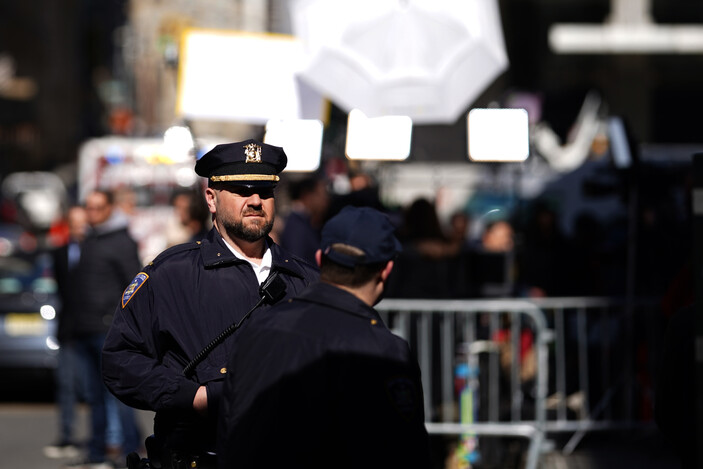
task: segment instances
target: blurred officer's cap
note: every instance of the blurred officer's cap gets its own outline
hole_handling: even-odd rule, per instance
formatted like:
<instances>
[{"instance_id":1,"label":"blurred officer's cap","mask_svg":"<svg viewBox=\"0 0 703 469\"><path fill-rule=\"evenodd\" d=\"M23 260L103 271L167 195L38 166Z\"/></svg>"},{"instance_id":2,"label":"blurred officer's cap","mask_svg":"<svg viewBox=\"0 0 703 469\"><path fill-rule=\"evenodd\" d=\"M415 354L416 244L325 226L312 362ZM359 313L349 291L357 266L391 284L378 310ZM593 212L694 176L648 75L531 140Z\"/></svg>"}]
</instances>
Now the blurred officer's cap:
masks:
<instances>
[{"instance_id":1,"label":"blurred officer's cap","mask_svg":"<svg viewBox=\"0 0 703 469\"><path fill-rule=\"evenodd\" d=\"M286 166L288 160L283 148L266 144L255 140L250 139L245 141L218 145L204 155L196 162L195 171L199 176L208 178L209 184L216 183L223 183L236 186L253 187L274 187L280 179L278 175Z\"/></svg>"},{"instance_id":2,"label":"blurred officer's cap","mask_svg":"<svg viewBox=\"0 0 703 469\"><path fill-rule=\"evenodd\" d=\"M325 224L321 234L321 249L323 254L335 263L349 267L365 264L380 263L393 259L403 248L394 234L394 228L386 215L372 208L347 206ZM363 252L361 256L348 255L335 249L335 245L344 245L353 247Z\"/></svg>"}]
</instances>

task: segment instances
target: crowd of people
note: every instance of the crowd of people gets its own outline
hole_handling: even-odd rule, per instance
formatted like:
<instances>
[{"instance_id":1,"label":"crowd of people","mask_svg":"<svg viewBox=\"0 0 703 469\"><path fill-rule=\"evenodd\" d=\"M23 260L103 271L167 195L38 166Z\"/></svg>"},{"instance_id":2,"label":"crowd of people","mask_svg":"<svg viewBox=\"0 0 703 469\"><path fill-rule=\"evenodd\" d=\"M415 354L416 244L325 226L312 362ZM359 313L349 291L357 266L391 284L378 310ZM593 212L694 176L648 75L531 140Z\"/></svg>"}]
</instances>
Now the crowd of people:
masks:
<instances>
[{"instance_id":1,"label":"crowd of people","mask_svg":"<svg viewBox=\"0 0 703 469\"><path fill-rule=\"evenodd\" d=\"M342 194L334 193L328 180L327 191L323 190L323 177L312 176L288 183L294 200L298 185L318 184L314 202L296 203L289 222L284 213L280 240L291 252L309 259L311 248L303 248L301 239L318 240L321 225L345 205L371 206L384 212L392 219L403 248L388 286L387 297L441 299L457 298L590 296L623 297L628 293L628 275L633 275L631 262L637 262L637 294L653 297L660 296L684 281L688 263L687 220L673 220L665 208L642 204L634 236L625 205L621 216L611 220L585 210L574 216L569 231L565 230L558 201L550 195L522 202L519 207L490 209L485 213L477 213L470 209L470 201L446 219L441 219L434 200L421 196L405 206L386 206L381 201L371 178L365 174L364 197L358 196L354 191ZM628 250L635 244L640 247L636 253Z\"/></svg>"}]
</instances>

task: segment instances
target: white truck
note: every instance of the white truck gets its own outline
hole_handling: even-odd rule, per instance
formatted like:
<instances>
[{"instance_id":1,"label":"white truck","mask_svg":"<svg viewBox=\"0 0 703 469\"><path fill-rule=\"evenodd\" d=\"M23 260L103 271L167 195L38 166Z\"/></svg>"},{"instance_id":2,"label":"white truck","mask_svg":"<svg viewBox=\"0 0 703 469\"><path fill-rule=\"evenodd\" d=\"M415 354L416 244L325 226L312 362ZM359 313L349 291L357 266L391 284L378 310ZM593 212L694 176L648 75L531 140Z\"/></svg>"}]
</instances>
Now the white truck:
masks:
<instances>
[{"instance_id":1,"label":"white truck","mask_svg":"<svg viewBox=\"0 0 703 469\"><path fill-rule=\"evenodd\" d=\"M90 191L97 189L107 189L115 192L117 200L127 199L127 203L120 208L130 217L130 232L138 243L142 262L147 263L168 246L168 228L173 225L174 212L171 203L172 195L179 190L196 187L200 182L194 171L196 156L202 154L224 140L210 139L196 140L194 147L173 147L166 139L155 138L102 137L86 141L80 148L78 162L78 198L81 203Z\"/></svg>"}]
</instances>

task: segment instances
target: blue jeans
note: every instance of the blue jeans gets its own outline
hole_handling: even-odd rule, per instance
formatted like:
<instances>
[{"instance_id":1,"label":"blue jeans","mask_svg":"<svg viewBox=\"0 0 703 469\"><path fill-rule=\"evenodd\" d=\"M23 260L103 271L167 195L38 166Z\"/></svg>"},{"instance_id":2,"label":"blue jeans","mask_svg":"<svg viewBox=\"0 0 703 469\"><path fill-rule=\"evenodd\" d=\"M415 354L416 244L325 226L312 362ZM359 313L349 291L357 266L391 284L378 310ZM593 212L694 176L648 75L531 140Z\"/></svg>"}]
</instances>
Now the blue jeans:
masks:
<instances>
[{"instance_id":1,"label":"blue jeans","mask_svg":"<svg viewBox=\"0 0 703 469\"><path fill-rule=\"evenodd\" d=\"M122 445L122 428L117 408L116 400L108 391L106 398L107 427L106 434L106 444L108 447L117 447Z\"/></svg>"},{"instance_id":2,"label":"blue jeans","mask_svg":"<svg viewBox=\"0 0 703 469\"><path fill-rule=\"evenodd\" d=\"M108 405L113 408L112 415L120 421L113 427L121 430L121 435L112 435L112 437L121 439L121 446L125 454L137 450L141 447L141 437L134 410L116 399L109 393L102 380L101 367L101 358L105 335L98 334L79 338L73 341L78 365L77 370L85 384L86 394L86 402L90 405L91 415L91 434L88 447L88 459L92 462L103 462L106 458L106 439L108 435Z\"/></svg>"},{"instance_id":3,"label":"blue jeans","mask_svg":"<svg viewBox=\"0 0 703 469\"><path fill-rule=\"evenodd\" d=\"M91 421L91 434L88 449L88 459L92 462L101 462L105 460L107 419L106 404L107 390L103 383L101 373L101 354L105 336L101 334L80 337L74 341L75 349L80 365L79 369L86 385L86 401L90 407Z\"/></svg>"},{"instance_id":4,"label":"blue jeans","mask_svg":"<svg viewBox=\"0 0 703 469\"><path fill-rule=\"evenodd\" d=\"M142 439L140 430L138 426L134 409L124 404L108 392L106 395L107 417L108 422L107 443L111 445L120 446L125 455L131 452L138 452L142 445Z\"/></svg>"},{"instance_id":5,"label":"blue jeans","mask_svg":"<svg viewBox=\"0 0 703 469\"><path fill-rule=\"evenodd\" d=\"M56 398L59 409L59 444L64 443L73 443L75 416L75 406L78 400L78 384L79 375L78 371L77 354L73 342L66 341L61 343L58 354L58 362L55 375L57 389Z\"/></svg>"}]
</instances>

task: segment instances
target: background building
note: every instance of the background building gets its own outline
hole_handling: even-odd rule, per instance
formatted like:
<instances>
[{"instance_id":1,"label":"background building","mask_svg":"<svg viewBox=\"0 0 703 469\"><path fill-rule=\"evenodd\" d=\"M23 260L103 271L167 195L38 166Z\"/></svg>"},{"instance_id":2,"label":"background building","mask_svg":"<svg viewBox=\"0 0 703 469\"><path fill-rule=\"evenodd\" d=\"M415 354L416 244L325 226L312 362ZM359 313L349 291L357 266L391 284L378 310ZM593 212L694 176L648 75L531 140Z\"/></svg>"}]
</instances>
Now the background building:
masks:
<instances>
[{"instance_id":1,"label":"background building","mask_svg":"<svg viewBox=\"0 0 703 469\"><path fill-rule=\"evenodd\" d=\"M75 160L79 143L88 138L111 133L158 135L174 122L179 34L186 26L247 31L291 32L285 0L246 0L190 2L72 0L64 2L1 0L0 7L0 171L3 175L15 170L47 170ZM563 140L567 138L587 92L598 90L610 114L624 116L639 142L651 144L693 144L701 142L703 57L702 53L555 53L549 44L549 29L556 23L603 23L618 3L605 0L500 0L500 6L510 67L471 107L479 107L508 100L512 92L531 92L541 103L541 116ZM446 159L465 162L465 124L462 118L454 125L416 126L410 161ZM703 23L703 6L692 0L653 0L647 4L654 22L667 25ZM195 133L234 137L252 132L247 126L221 122L194 122ZM333 112L326 138L329 144L339 138L333 126L347 117Z\"/></svg>"}]
</instances>

